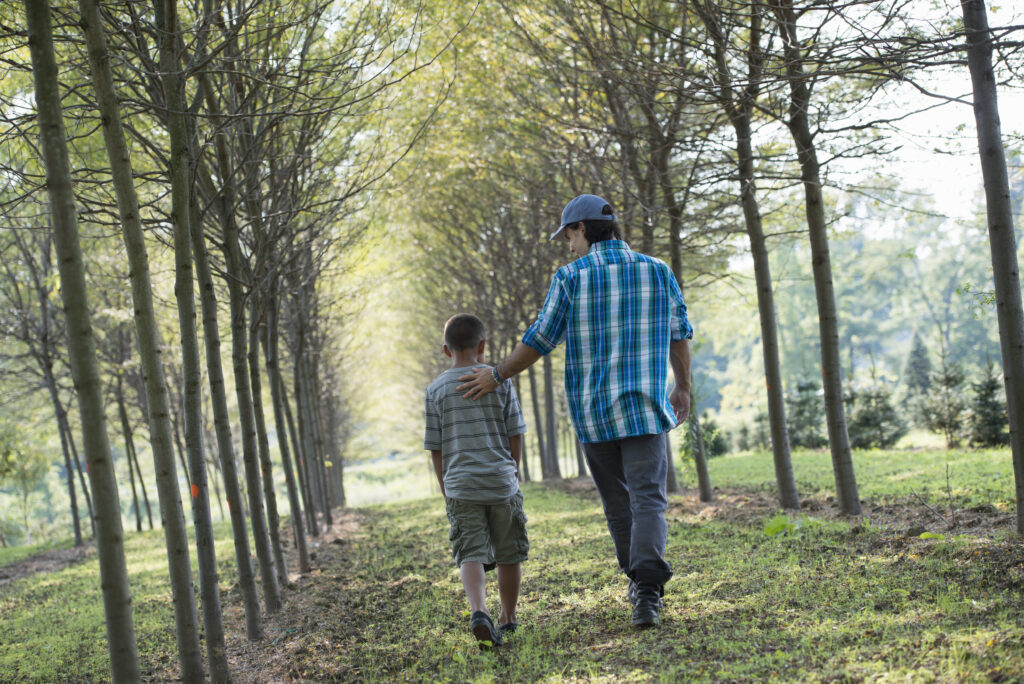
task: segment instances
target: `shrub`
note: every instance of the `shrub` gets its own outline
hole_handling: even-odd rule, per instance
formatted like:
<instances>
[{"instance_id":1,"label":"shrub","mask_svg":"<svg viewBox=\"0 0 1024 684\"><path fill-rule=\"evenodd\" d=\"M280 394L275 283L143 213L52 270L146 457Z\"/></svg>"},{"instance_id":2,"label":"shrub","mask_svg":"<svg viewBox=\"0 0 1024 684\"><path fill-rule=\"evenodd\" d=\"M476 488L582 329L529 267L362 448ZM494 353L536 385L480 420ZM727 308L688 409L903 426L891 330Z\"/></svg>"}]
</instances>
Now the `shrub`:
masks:
<instances>
[{"instance_id":1,"label":"shrub","mask_svg":"<svg viewBox=\"0 0 1024 684\"><path fill-rule=\"evenodd\" d=\"M819 393L820 387L816 382L809 380L804 380L797 383L796 390L787 393L786 398L787 426L791 446L817 448L827 445L827 439L824 433L824 413L823 400Z\"/></svg>"}]
</instances>

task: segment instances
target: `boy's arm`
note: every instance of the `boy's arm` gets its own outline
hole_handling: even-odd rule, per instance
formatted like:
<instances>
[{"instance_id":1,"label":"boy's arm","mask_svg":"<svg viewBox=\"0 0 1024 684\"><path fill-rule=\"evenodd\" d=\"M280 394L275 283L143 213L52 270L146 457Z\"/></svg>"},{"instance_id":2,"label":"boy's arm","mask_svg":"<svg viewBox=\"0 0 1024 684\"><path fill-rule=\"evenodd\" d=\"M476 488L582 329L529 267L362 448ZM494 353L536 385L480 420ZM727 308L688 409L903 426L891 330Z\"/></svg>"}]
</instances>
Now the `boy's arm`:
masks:
<instances>
[{"instance_id":1,"label":"boy's arm","mask_svg":"<svg viewBox=\"0 0 1024 684\"><path fill-rule=\"evenodd\" d=\"M522 434L509 436L509 443L511 455L516 465L516 476L519 477L520 471L520 464L522 448Z\"/></svg>"},{"instance_id":2,"label":"boy's arm","mask_svg":"<svg viewBox=\"0 0 1024 684\"><path fill-rule=\"evenodd\" d=\"M446 498L445 488L444 486L442 468L442 452L439 450L431 450L431 456L435 472L442 495Z\"/></svg>"}]
</instances>

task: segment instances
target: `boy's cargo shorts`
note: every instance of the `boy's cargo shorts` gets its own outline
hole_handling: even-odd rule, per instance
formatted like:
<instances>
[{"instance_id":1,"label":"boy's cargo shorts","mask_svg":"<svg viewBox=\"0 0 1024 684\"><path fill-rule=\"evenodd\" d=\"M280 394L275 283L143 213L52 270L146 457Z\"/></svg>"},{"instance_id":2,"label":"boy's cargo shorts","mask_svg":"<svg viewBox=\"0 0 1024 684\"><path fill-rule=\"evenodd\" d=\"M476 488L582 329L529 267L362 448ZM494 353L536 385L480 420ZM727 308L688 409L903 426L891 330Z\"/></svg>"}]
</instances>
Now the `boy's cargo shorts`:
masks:
<instances>
[{"instance_id":1,"label":"boy's cargo shorts","mask_svg":"<svg viewBox=\"0 0 1024 684\"><path fill-rule=\"evenodd\" d=\"M523 495L518 491L504 503L488 504L448 498L446 502L446 511L450 526L453 559L459 568L464 562L478 562L491 567L495 564L514 564L527 560L529 547L526 531L527 519L523 510Z\"/></svg>"}]
</instances>

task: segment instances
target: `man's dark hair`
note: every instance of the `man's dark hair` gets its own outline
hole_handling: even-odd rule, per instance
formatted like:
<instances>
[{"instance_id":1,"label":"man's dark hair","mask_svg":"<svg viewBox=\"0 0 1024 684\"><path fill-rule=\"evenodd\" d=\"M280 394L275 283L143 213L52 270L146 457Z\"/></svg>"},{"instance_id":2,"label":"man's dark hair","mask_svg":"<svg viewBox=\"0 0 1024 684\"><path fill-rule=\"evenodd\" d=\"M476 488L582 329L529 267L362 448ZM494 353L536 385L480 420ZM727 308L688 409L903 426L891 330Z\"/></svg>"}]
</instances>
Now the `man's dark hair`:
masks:
<instances>
[{"instance_id":1,"label":"man's dark hair","mask_svg":"<svg viewBox=\"0 0 1024 684\"><path fill-rule=\"evenodd\" d=\"M612 239L623 240L623 235L621 229L617 221L607 220L588 220L584 222L584 235L589 245Z\"/></svg>"},{"instance_id":2,"label":"man's dark hair","mask_svg":"<svg viewBox=\"0 0 1024 684\"><path fill-rule=\"evenodd\" d=\"M445 344L453 351L462 351L475 348L481 340L485 339L485 328L481 320L473 314L460 313L451 317L446 323L444 329Z\"/></svg>"}]
</instances>

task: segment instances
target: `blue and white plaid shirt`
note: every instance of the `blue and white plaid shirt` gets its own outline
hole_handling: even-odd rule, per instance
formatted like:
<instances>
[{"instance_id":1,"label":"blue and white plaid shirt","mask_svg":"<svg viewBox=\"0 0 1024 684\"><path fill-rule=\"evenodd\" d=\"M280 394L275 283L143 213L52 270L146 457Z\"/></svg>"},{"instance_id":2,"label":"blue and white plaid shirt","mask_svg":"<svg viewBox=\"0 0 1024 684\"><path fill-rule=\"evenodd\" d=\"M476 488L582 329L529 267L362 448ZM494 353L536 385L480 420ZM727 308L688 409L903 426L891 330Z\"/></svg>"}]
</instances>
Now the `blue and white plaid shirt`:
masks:
<instances>
[{"instance_id":1,"label":"blue and white plaid shirt","mask_svg":"<svg viewBox=\"0 0 1024 684\"><path fill-rule=\"evenodd\" d=\"M686 315L686 307L675 276L663 261L632 251L624 241L611 240L594 243L586 255L559 269L553 278L543 308L521 341L545 356L564 340L567 346L565 384L572 420L581 443L610 441L632 436L663 433L676 425L667 390L669 342L692 338L693 332Z\"/></svg>"}]
</instances>

